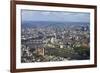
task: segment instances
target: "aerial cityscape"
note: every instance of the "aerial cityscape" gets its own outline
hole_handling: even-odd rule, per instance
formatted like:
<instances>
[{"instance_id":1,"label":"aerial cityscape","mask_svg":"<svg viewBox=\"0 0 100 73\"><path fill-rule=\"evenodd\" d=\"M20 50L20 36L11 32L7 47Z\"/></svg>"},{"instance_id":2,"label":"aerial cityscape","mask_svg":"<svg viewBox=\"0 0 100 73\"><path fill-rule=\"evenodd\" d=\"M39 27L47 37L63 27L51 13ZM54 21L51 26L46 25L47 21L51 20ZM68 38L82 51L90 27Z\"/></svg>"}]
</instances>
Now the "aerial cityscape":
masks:
<instances>
[{"instance_id":1,"label":"aerial cityscape","mask_svg":"<svg viewBox=\"0 0 100 73\"><path fill-rule=\"evenodd\" d=\"M86 60L90 59L90 14L88 13L80 12L76 12L58 11L50 11L32 10L22 10L21 13L21 19L22 17L21 26L21 63L41 62L45 62L62 61L79 60Z\"/></svg>"}]
</instances>

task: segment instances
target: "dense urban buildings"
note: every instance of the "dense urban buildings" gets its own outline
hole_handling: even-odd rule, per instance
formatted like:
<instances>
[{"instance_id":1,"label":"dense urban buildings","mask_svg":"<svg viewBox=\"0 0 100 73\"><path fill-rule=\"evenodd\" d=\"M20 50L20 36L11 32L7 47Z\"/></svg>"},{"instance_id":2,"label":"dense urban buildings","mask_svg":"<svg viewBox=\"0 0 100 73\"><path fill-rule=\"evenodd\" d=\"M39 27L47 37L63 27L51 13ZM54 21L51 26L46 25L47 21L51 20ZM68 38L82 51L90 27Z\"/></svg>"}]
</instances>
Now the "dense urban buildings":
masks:
<instances>
[{"instance_id":1,"label":"dense urban buildings","mask_svg":"<svg viewBox=\"0 0 100 73\"><path fill-rule=\"evenodd\" d=\"M62 22L46 21L23 21L21 27L21 61L22 63L37 62L42 62L55 61L76 60L85 60L90 59L90 23L82 22Z\"/></svg>"}]
</instances>

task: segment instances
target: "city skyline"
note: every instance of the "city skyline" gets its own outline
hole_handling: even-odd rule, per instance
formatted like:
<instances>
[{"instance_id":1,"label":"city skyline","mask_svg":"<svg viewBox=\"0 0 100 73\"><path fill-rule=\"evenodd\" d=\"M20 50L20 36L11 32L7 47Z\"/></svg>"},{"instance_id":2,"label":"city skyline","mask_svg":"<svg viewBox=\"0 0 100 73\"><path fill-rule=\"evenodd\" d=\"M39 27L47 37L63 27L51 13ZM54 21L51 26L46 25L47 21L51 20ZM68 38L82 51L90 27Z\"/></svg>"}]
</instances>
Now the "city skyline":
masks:
<instances>
[{"instance_id":1,"label":"city skyline","mask_svg":"<svg viewBox=\"0 0 100 73\"><path fill-rule=\"evenodd\" d=\"M89 13L79 12L75 12L55 11L38 11L22 10L22 16L21 14L22 19L21 28L21 63L39 62L44 62L59 61L82 60L86 60L90 59L90 24L89 19L90 21L90 15Z\"/></svg>"}]
</instances>

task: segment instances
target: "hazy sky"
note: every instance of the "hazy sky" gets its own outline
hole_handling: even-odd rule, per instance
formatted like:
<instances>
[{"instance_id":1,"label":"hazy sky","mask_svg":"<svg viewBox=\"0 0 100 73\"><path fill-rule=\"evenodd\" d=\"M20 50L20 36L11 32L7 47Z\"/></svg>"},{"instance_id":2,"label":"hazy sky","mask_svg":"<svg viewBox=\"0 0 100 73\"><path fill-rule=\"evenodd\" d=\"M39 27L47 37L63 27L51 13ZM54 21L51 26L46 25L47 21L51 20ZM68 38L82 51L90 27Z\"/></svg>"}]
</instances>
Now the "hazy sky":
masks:
<instances>
[{"instance_id":1,"label":"hazy sky","mask_svg":"<svg viewBox=\"0 0 100 73\"><path fill-rule=\"evenodd\" d=\"M86 13L85 11L85 13L81 12L74 12L60 11L43 11L29 10L22 10L21 13L22 17L22 21L59 21L66 22L64 21L73 22L90 22L90 13Z\"/></svg>"}]
</instances>

